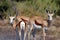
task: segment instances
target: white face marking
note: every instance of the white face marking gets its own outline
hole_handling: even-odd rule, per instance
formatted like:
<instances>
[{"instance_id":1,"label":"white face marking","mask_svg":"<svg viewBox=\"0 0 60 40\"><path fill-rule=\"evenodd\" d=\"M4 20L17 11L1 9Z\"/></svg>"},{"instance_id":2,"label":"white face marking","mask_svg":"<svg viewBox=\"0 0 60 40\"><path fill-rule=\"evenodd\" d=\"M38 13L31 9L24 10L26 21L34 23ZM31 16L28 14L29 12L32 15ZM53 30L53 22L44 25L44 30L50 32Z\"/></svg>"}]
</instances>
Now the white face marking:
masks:
<instances>
[{"instance_id":1,"label":"white face marking","mask_svg":"<svg viewBox=\"0 0 60 40\"><path fill-rule=\"evenodd\" d=\"M10 23L13 24L15 17L11 17L13 16L9 17L10 19Z\"/></svg>"},{"instance_id":2,"label":"white face marking","mask_svg":"<svg viewBox=\"0 0 60 40\"><path fill-rule=\"evenodd\" d=\"M52 20L53 19L53 15L55 14L48 14L48 20Z\"/></svg>"},{"instance_id":3,"label":"white face marking","mask_svg":"<svg viewBox=\"0 0 60 40\"><path fill-rule=\"evenodd\" d=\"M40 28L41 30L42 26L38 25L37 25L34 23L33 22L33 27L36 28Z\"/></svg>"}]
</instances>

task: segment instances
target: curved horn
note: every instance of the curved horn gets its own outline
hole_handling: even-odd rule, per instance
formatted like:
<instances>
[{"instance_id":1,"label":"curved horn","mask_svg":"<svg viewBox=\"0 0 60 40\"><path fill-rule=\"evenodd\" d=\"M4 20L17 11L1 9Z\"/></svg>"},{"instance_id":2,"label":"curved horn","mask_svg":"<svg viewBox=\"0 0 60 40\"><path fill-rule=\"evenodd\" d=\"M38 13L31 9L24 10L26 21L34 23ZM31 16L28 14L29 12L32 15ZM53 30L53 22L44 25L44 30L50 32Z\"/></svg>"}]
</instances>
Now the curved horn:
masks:
<instances>
[{"instance_id":1,"label":"curved horn","mask_svg":"<svg viewBox=\"0 0 60 40\"><path fill-rule=\"evenodd\" d=\"M10 12L9 14L8 12L8 16L11 16Z\"/></svg>"},{"instance_id":2,"label":"curved horn","mask_svg":"<svg viewBox=\"0 0 60 40\"><path fill-rule=\"evenodd\" d=\"M16 15L17 17L18 15L18 11L16 7L17 6L13 6L13 9Z\"/></svg>"},{"instance_id":3,"label":"curved horn","mask_svg":"<svg viewBox=\"0 0 60 40\"><path fill-rule=\"evenodd\" d=\"M15 7L15 11L17 17L18 15L18 11Z\"/></svg>"},{"instance_id":4,"label":"curved horn","mask_svg":"<svg viewBox=\"0 0 60 40\"><path fill-rule=\"evenodd\" d=\"M18 16L18 11L16 7L15 10L16 16Z\"/></svg>"},{"instance_id":5,"label":"curved horn","mask_svg":"<svg viewBox=\"0 0 60 40\"><path fill-rule=\"evenodd\" d=\"M18 13L17 8L15 2L14 4L13 0L11 0L12 5L12 9L13 9L17 17Z\"/></svg>"}]
</instances>

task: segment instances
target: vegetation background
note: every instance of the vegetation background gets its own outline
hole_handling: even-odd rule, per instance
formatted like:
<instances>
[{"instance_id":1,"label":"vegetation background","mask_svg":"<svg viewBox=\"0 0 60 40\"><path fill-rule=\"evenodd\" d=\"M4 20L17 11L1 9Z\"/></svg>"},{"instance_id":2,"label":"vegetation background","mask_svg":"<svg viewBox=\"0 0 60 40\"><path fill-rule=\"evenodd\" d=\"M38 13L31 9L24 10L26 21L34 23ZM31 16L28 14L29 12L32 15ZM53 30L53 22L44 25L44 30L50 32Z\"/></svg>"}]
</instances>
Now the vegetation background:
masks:
<instances>
[{"instance_id":1,"label":"vegetation background","mask_svg":"<svg viewBox=\"0 0 60 40\"><path fill-rule=\"evenodd\" d=\"M7 19L10 14L13 15L15 15L17 13L18 14L31 17L31 16L38 15L36 16L41 16L45 18L47 18L46 8L47 9L52 11L56 10L54 17L56 17L52 20L52 24L50 28L49 26L49 30L47 32L46 40L60 40L60 0L0 0L0 18L6 19L5 18ZM14 40L15 40L16 36L15 35L14 29L11 27L10 26L8 22L10 21L8 20L0 20L0 32L1 36L0 34L0 40L11 40L9 39ZM40 36L42 33L38 32L37 33L36 35L38 35L39 37L36 36L37 39L38 40L41 38L42 39ZM18 12L15 13L15 11L16 11ZM14 9L16 8L16 10Z\"/></svg>"},{"instance_id":2,"label":"vegetation background","mask_svg":"<svg viewBox=\"0 0 60 40\"><path fill-rule=\"evenodd\" d=\"M45 17L46 17L46 9L52 10L52 11L56 10L55 16L60 16L60 0L0 0L0 15L1 15L5 18L7 18L9 14L14 15L15 14L15 10L14 7L16 7L18 13L21 15L29 16L30 17L34 15Z\"/></svg>"}]
</instances>

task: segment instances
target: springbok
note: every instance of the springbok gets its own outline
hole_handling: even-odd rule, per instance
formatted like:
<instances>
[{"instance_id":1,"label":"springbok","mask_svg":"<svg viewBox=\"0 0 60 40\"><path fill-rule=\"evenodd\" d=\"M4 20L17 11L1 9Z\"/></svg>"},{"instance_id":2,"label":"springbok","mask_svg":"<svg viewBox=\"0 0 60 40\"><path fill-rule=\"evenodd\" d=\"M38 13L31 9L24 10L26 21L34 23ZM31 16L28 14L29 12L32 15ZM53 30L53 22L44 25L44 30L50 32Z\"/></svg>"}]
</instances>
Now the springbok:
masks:
<instances>
[{"instance_id":1,"label":"springbok","mask_svg":"<svg viewBox=\"0 0 60 40\"><path fill-rule=\"evenodd\" d=\"M54 13L57 11L55 10L52 12L48 10L46 10L47 16L48 16L47 23L48 21L48 26L50 26L53 19Z\"/></svg>"},{"instance_id":2,"label":"springbok","mask_svg":"<svg viewBox=\"0 0 60 40\"><path fill-rule=\"evenodd\" d=\"M42 18L43 17L38 16L40 17L36 16L35 16L31 18L29 18L25 16L18 16L15 18L19 21L16 23L16 21L12 20L16 17L14 16L15 17L10 17L11 19L10 18L10 23L14 24L13 25L13 27L15 30L18 25L20 29L19 30L19 35L21 40L21 30L24 29L25 35L24 36L24 40L25 40L25 39L27 32L28 31L29 31L28 34L28 39L30 40L30 35L31 31L35 29L36 27L36 29L41 28L42 28L44 37L46 36L45 30L48 25L48 23L46 22L47 21ZM21 26L25 25L24 26L24 27ZM45 40L45 38L43 39ZM11 23L11 21L12 21L12 22Z\"/></svg>"},{"instance_id":3,"label":"springbok","mask_svg":"<svg viewBox=\"0 0 60 40\"><path fill-rule=\"evenodd\" d=\"M30 24L31 28L30 29L30 34L31 32L31 31L35 29L35 28L37 29L41 28L40 29L42 28L44 38L43 39L45 40L45 36L46 36L45 30L48 25L47 21L45 20L40 16L32 16L34 17L30 18ZM29 34L28 34L29 36L31 35ZM33 36L34 38L34 33ZM34 32L35 34L35 31Z\"/></svg>"},{"instance_id":4,"label":"springbok","mask_svg":"<svg viewBox=\"0 0 60 40\"><path fill-rule=\"evenodd\" d=\"M28 24L29 20L29 18L24 16L19 16L15 17L15 16L13 17L9 17L10 19L10 23L13 24L13 28L16 29L17 25L19 28L18 29L20 30L17 30L19 33L20 40L22 40L21 35L22 37L21 33L22 31L21 30L25 31L24 32L24 40L25 40L26 36L27 33L29 29L29 24L28 26L29 22ZM14 19L15 18L18 20L16 22Z\"/></svg>"},{"instance_id":5,"label":"springbok","mask_svg":"<svg viewBox=\"0 0 60 40\"><path fill-rule=\"evenodd\" d=\"M34 28L42 28L43 33L44 37L44 40L45 40L45 35L46 35L45 31L45 27L43 26L46 26L45 21L47 23L43 18L39 16L40 17L35 16L31 18L25 17L26 16L9 16L10 20L10 24L12 25L13 23L13 27L14 29L18 26L19 26L19 30L17 30L19 34L20 38L20 40L21 40L21 31L23 28L24 32L24 40L25 40L25 39L27 32L28 31L29 31L28 34L29 40L30 40L30 34L33 29L34 31ZM15 8L15 11L16 15L17 15L17 12ZM16 19L16 22L15 20L13 19ZM18 23L17 21L18 20ZM23 26L23 27L22 28L22 26Z\"/></svg>"},{"instance_id":6,"label":"springbok","mask_svg":"<svg viewBox=\"0 0 60 40\"><path fill-rule=\"evenodd\" d=\"M10 22L9 22L12 26L14 22L16 16L9 16L9 18Z\"/></svg>"}]
</instances>

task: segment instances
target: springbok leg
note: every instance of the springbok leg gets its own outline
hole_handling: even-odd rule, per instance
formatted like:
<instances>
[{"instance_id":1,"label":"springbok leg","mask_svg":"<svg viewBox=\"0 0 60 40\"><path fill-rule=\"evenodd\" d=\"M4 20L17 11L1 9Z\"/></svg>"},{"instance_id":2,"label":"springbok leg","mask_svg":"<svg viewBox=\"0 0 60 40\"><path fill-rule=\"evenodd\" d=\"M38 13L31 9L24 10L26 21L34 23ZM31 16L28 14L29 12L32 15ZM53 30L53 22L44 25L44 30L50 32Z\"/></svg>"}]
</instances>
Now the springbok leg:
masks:
<instances>
[{"instance_id":1,"label":"springbok leg","mask_svg":"<svg viewBox=\"0 0 60 40\"><path fill-rule=\"evenodd\" d=\"M24 40L25 40L27 32L28 31L24 32Z\"/></svg>"},{"instance_id":2,"label":"springbok leg","mask_svg":"<svg viewBox=\"0 0 60 40\"><path fill-rule=\"evenodd\" d=\"M43 40L45 40L45 37L46 35L44 27L42 28L43 34Z\"/></svg>"},{"instance_id":3,"label":"springbok leg","mask_svg":"<svg viewBox=\"0 0 60 40\"><path fill-rule=\"evenodd\" d=\"M28 34L28 40L30 40L30 31Z\"/></svg>"},{"instance_id":4,"label":"springbok leg","mask_svg":"<svg viewBox=\"0 0 60 40\"><path fill-rule=\"evenodd\" d=\"M19 34L17 26L16 28L16 40L20 40L19 38Z\"/></svg>"},{"instance_id":5,"label":"springbok leg","mask_svg":"<svg viewBox=\"0 0 60 40\"><path fill-rule=\"evenodd\" d=\"M30 36L32 35L30 35L33 28L33 25L31 23L29 26L30 28L28 34L28 40L30 40Z\"/></svg>"},{"instance_id":6,"label":"springbok leg","mask_svg":"<svg viewBox=\"0 0 60 40\"><path fill-rule=\"evenodd\" d=\"M22 40L21 37L21 30L19 30L19 34L20 40Z\"/></svg>"}]
</instances>

